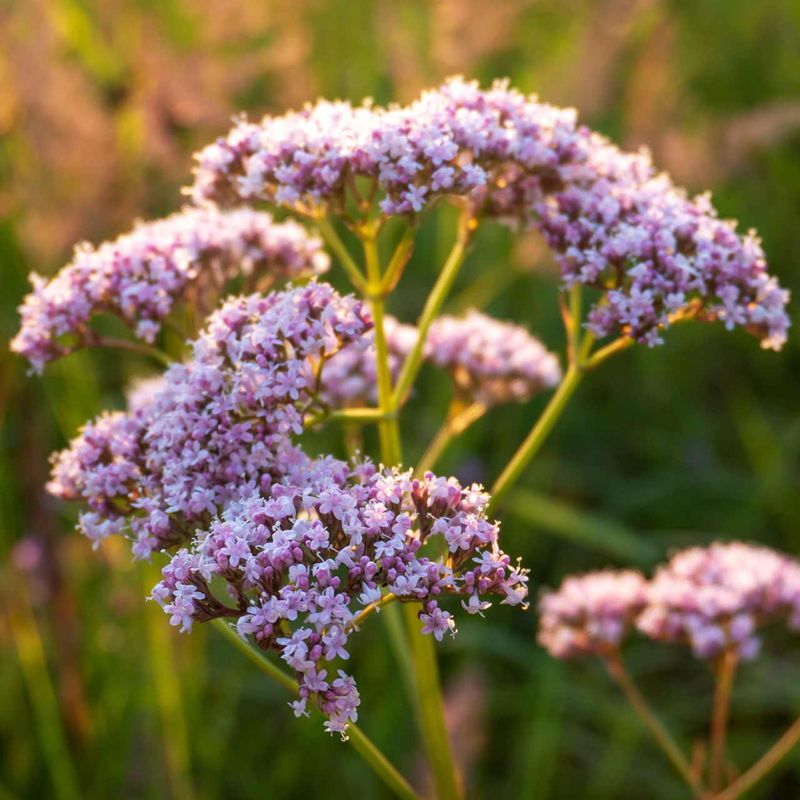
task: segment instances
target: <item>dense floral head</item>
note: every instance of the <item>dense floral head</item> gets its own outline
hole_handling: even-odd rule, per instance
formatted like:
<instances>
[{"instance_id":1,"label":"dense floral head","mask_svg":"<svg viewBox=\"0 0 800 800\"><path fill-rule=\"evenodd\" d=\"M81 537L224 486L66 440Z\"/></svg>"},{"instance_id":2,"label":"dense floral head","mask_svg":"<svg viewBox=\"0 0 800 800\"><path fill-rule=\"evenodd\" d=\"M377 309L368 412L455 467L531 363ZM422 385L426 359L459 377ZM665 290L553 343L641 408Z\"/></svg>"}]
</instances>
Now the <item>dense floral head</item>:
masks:
<instances>
[{"instance_id":1,"label":"dense floral head","mask_svg":"<svg viewBox=\"0 0 800 800\"><path fill-rule=\"evenodd\" d=\"M557 591L547 592L542 596L539 606L540 615L539 642L556 658L570 658L593 654L602 655L617 649L645 603L647 582L639 572L628 570L604 570L566 578Z\"/></svg>"},{"instance_id":2,"label":"dense floral head","mask_svg":"<svg viewBox=\"0 0 800 800\"><path fill-rule=\"evenodd\" d=\"M232 499L259 489L267 489L273 480L306 466L308 459L290 443L290 435L302 432L305 411L316 408L319 369L339 348L359 339L372 325L359 301L341 296L326 284L311 283L288 291L230 299L212 317L192 347L192 359L168 368L161 385L157 385L126 414L107 415L85 428L68 449L56 457L50 491L62 497L87 500L92 511L81 518L83 531L96 541L121 528L126 517L135 541L135 551L140 557L180 541Z\"/></svg>"},{"instance_id":3,"label":"dense floral head","mask_svg":"<svg viewBox=\"0 0 800 800\"><path fill-rule=\"evenodd\" d=\"M712 658L732 649L742 658L754 657L759 649L758 627L779 616L786 617L791 627L800 628L800 562L768 548L734 542L713 544L705 548L693 548L679 552L665 565L658 569L648 588L646 606L637 623L642 632L654 639L688 644L699 658Z\"/></svg>"},{"instance_id":4,"label":"dense floral head","mask_svg":"<svg viewBox=\"0 0 800 800\"><path fill-rule=\"evenodd\" d=\"M527 593L527 575L497 547L498 526L485 517L488 496L479 486L461 487L457 481L427 474L421 480L394 469L377 469L369 462L349 464L326 457L295 473L296 483L285 481L233 503L169 563L152 595L182 630L190 629L194 622L219 617L235 619L240 635L252 638L263 650L275 649L299 677L301 700L293 705L297 714L303 714L311 697L328 718L327 729L341 732L355 719L359 699L354 680L336 667L349 657L348 640L366 615L391 598L422 603L423 631L439 639L456 628L451 613L440 606L440 600L454 594L468 613L483 613L494 595L507 605L523 604ZM432 559L424 547L431 537L442 537L449 556L444 563ZM222 578L229 589L221 595L211 581Z\"/></svg>"},{"instance_id":5,"label":"dense floral head","mask_svg":"<svg viewBox=\"0 0 800 800\"><path fill-rule=\"evenodd\" d=\"M179 300L192 303L200 313L208 313L229 280L241 276L246 284L263 290L277 280L313 277L326 271L329 263L318 240L310 237L296 222L275 223L269 214L243 209L224 211L209 209L188 209L156 222L140 223L130 232L95 249L87 244L77 247L72 261L49 281L37 275L32 275L34 290L20 305L21 327L10 348L27 358L38 372L50 361L97 340L89 324L95 315L105 313L116 315L132 328L136 337L149 343L155 339L163 321Z\"/></svg>"},{"instance_id":6,"label":"dense floral head","mask_svg":"<svg viewBox=\"0 0 800 800\"><path fill-rule=\"evenodd\" d=\"M364 337L342 349L326 363L322 374L321 397L324 403L334 408L364 405L377 402L376 353L374 343L374 331L370 331ZM398 322L394 317L388 316L384 318L384 331L387 343L390 373L394 382L398 376L404 359L412 349L417 337L417 330L415 326Z\"/></svg>"},{"instance_id":7,"label":"dense floral head","mask_svg":"<svg viewBox=\"0 0 800 800\"><path fill-rule=\"evenodd\" d=\"M477 311L472 311L462 318L445 316L438 319L431 326L426 344L426 356L434 363L449 370L459 392L465 399L488 406L511 401L525 401L539 391L556 386L561 378L561 370L556 356L550 352L521 326L495 320Z\"/></svg>"},{"instance_id":8,"label":"dense floral head","mask_svg":"<svg viewBox=\"0 0 800 800\"><path fill-rule=\"evenodd\" d=\"M259 123L239 122L229 134L199 153L193 194L196 201L234 203L259 198L309 213L319 208L346 215L359 178L371 184L365 195L378 197L383 215L414 215L442 196L465 195L477 214L539 229L557 257L565 287L580 283L603 291L603 299L590 310L589 325L598 336L621 335L652 345L661 343L661 330L681 315L722 320L728 328L742 327L759 336L764 347L780 349L790 323L785 311L788 295L767 272L763 253L755 234L737 235L734 224L719 219L707 196L690 198L654 169L646 153L624 153L604 137L577 123L575 111L550 106L497 82L484 91L477 83L454 78L405 107L379 108L368 102L359 107L323 101L280 117L267 117Z\"/></svg>"}]
</instances>

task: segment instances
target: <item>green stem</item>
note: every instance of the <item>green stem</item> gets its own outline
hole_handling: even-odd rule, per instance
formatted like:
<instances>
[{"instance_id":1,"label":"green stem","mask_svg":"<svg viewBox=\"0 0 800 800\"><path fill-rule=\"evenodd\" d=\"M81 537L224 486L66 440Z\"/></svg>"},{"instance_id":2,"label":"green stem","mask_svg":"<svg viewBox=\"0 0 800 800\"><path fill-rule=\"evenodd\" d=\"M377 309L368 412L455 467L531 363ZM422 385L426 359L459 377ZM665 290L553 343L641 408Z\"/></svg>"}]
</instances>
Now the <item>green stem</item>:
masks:
<instances>
[{"instance_id":1,"label":"green stem","mask_svg":"<svg viewBox=\"0 0 800 800\"><path fill-rule=\"evenodd\" d=\"M385 311L383 298L379 291L372 295L372 288L379 289L381 282L381 272L377 244L374 234L364 234L363 239L371 307L375 328L376 367L379 409L386 417L378 424L382 458L386 466L398 466L401 459L399 428L395 415L396 405L393 399L388 347L384 326Z\"/></svg>"},{"instance_id":2,"label":"green stem","mask_svg":"<svg viewBox=\"0 0 800 800\"><path fill-rule=\"evenodd\" d=\"M415 687L418 699L418 710L424 740L435 782L437 800L458 800L464 796L456 770L445 721L445 709L437 660L432 636L423 634L419 614L421 606L418 602L402 606L407 629L415 678Z\"/></svg>"},{"instance_id":3,"label":"green stem","mask_svg":"<svg viewBox=\"0 0 800 800\"><path fill-rule=\"evenodd\" d=\"M164 624L163 615L158 608L146 608L144 612L149 644L148 651L151 669L151 678L155 690L154 697L160 719L162 741L167 775L174 798L191 798L195 796L192 789L187 729L182 698L181 683L177 674L169 627ZM160 570L153 564L144 570L146 594L160 578Z\"/></svg>"},{"instance_id":4,"label":"green stem","mask_svg":"<svg viewBox=\"0 0 800 800\"><path fill-rule=\"evenodd\" d=\"M334 421L338 421L346 423L359 423L380 422L388 418L388 415L378 408L361 408L355 407L317 413L306 418L305 422L305 426L312 426L321 422Z\"/></svg>"},{"instance_id":5,"label":"green stem","mask_svg":"<svg viewBox=\"0 0 800 800\"><path fill-rule=\"evenodd\" d=\"M570 363L575 363L578 357L578 351L580 346L582 295L580 284L575 284L570 290L570 294L569 317L567 326L569 359Z\"/></svg>"},{"instance_id":6,"label":"green stem","mask_svg":"<svg viewBox=\"0 0 800 800\"><path fill-rule=\"evenodd\" d=\"M625 668L618 654L614 653L605 657L604 662L611 677L619 685L630 704L650 732L661 749L690 788L696 798L706 798L706 791L700 780L694 773L689 763L668 731L654 713Z\"/></svg>"},{"instance_id":7,"label":"green stem","mask_svg":"<svg viewBox=\"0 0 800 800\"><path fill-rule=\"evenodd\" d=\"M714 800L735 800L750 789L773 769L797 744L800 739L800 718L798 718L772 747L752 766L729 786L715 797Z\"/></svg>"},{"instance_id":8,"label":"green stem","mask_svg":"<svg viewBox=\"0 0 800 800\"><path fill-rule=\"evenodd\" d=\"M565 409L583 376L583 369L573 362L569 367L556 391L528 435L495 482L491 490L491 499L488 511L495 510L508 489L516 482L531 460L539 450Z\"/></svg>"},{"instance_id":9,"label":"green stem","mask_svg":"<svg viewBox=\"0 0 800 800\"><path fill-rule=\"evenodd\" d=\"M137 341L99 335L94 337L87 343L92 347L102 348L121 349L147 356L153 358L166 366L170 366L174 362L166 353L155 347Z\"/></svg>"},{"instance_id":10,"label":"green stem","mask_svg":"<svg viewBox=\"0 0 800 800\"><path fill-rule=\"evenodd\" d=\"M27 587L22 585L17 593L16 603L9 609L8 619L22 673L29 693L43 753L53 781L53 796L59 800L78 800L82 797L59 711L57 696L48 671L43 644L30 602Z\"/></svg>"},{"instance_id":11,"label":"green stem","mask_svg":"<svg viewBox=\"0 0 800 800\"><path fill-rule=\"evenodd\" d=\"M438 800L459 800L462 796L454 764L444 716L444 704L434 645L431 636L422 635L419 617L422 608L420 603L403 603L403 613L413 668L413 687L416 699L416 708L429 761L433 774ZM402 457L396 410L411 384L418 369L410 355L403 367L409 385L405 391L392 392L388 350L383 329L384 300L380 290L382 277L374 231L362 231L362 238L367 266L368 286L367 296L371 303L375 323L376 361L379 407L388 417L379 428L382 461L387 465L399 465ZM462 261L467 238L465 233L460 236L434 289L439 298L432 303L429 296L421 321L422 325L416 347L420 359L427 329L438 311ZM395 607L389 605L387 612Z\"/></svg>"},{"instance_id":12,"label":"green stem","mask_svg":"<svg viewBox=\"0 0 800 800\"><path fill-rule=\"evenodd\" d=\"M628 348L634 344L634 340L628 337L621 337L605 346L600 348L583 362L583 367L586 371L593 369L613 355Z\"/></svg>"},{"instance_id":13,"label":"green stem","mask_svg":"<svg viewBox=\"0 0 800 800\"><path fill-rule=\"evenodd\" d=\"M410 258L413 250L416 228L412 225L408 225L395 250L387 266L381 282L381 288L382 294L386 295L392 292L396 288L404 269Z\"/></svg>"},{"instance_id":14,"label":"green stem","mask_svg":"<svg viewBox=\"0 0 800 800\"><path fill-rule=\"evenodd\" d=\"M454 282L460 268L463 263L474 226L470 223L474 220L467 219L460 224L458 236L427 300L417 324L418 332L414 346L404 361L394 393L394 406L401 406L411 388L421 365L424 353L424 348L429 328L439 312Z\"/></svg>"},{"instance_id":15,"label":"green stem","mask_svg":"<svg viewBox=\"0 0 800 800\"><path fill-rule=\"evenodd\" d=\"M366 287L366 281L363 274L337 233L332 223L325 216L320 216L315 219L316 225L323 239L335 253L353 285L362 293Z\"/></svg>"},{"instance_id":16,"label":"green stem","mask_svg":"<svg viewBox=\"0 0 800 800\"><path fill-rule=\"evenodd\" d=\"M346 626L347 631L358 629L368 617L390 603L394 602L398 598L391 592L386 594L379 600L372 603L367 606L352 619Z\"/></svg>"},{"instance_id":17,"label":"green stem","mask_svg":"<svg viewBox=\"0 0 800 800\"><path fill-rule=\"evenodd\" d=\"M363 732L357 725L350 725L347 729L348 740L356 751L384 783L390 789L399 797L405 800L419 800L419 797L405 779L386 757ZM218 631L264 673L287 689L293 694L298 696L298 686L296 681L280 668L276 666L264 655L246 642L224 620L218 619L212 622Z\"/></svg>"},{"instance_id":18,"label":"green stem","mask_svg":"<svg viewBox=\"0 0 800 800\"><path fill-rule=\"evenodd\" d=\"M214 619L212 624L233 646L243 654L263 672L293 694L298 694L298 686L296 681L287 673L279 667L275 665L262 653L243 640L225 619Z\"/></svg>"}]
</instances>

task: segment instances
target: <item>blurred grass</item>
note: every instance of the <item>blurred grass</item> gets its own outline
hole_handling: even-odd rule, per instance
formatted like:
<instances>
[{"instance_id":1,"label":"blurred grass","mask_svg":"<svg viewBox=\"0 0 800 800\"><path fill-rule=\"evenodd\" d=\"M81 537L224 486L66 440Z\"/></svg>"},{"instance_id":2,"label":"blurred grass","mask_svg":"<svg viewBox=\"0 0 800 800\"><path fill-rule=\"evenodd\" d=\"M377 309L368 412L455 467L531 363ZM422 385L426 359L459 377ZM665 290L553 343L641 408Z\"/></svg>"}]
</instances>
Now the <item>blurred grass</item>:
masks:
<instances>
[{"instance_id":1,"label":"blurred grass","mask_svg":"<svg viewBox=\"0 0 800 800\"><path fill-rule=\"evenodd\" d=\"M712 187L721 211L759 229L774 271L797 293L800 256L800 5L794 0L672 0L440 0L428 2L285 0L6 0L0 4L0 333L12 336L28 270L52 272L66 260L74 240L113 237L138 216L160 215L179 206L195 149L226 129L231 114L282 109L322 95L404 100L453 71L488 80L501 75L553 102L577 105L585 119L627 146L650 145L658 162L695 191ZM177 636L143 600L147 568L132 566L122 545L95 552L70 531L75 511L46 499L47 456L98 410L121 404L120 386L146 364L85 352L54 366L43 379L29 379L19 361L0 354L0 541L2 610L0 614L0 797L170 798L383 797L385 793L354 755L309 722L292 718L282 693L212 635ZM533 569L534 587L558 582L565 573L611 564L648 566L672 548L721 536L754 539L800 554L800 437L798 348L793 339L781 355L761 353L751 338L697 325L671 331L665 348L627 352L588 380L503 515L505 547ZM472 669L484 671L482 711L467 718L483 743L469 751L475 796L558 798L675 798L682 793L598 667L553 662L534 644L535 616L500 608L483 620L464 620L458 637L441 648L444 673L451 688ZM476 306L526 323L554 348L562 345L553 266L539 241L490 227L481 232L450 307ZM734 702L733 758L742 766L762 752L797 707L800 647L785 636L743 672ZM413 723L384 631L372 624L361 633L354 657L365 729L405 773L419 778ZM654 702L685 744L704 735L711 676L673 650L633 646L629 660ZM446 454L441 466L465 479L491 480L539 411L541 402L491 412ZM412 320L448 246L448 217L443 213L426 224L391 311ZM421 452L449 403L447 381L428 369L403 421L410 454ZM784 798L800 795L798 754L753 797ZM36 616L19 612L28 597Z\"/></svg>"}]
</instances>

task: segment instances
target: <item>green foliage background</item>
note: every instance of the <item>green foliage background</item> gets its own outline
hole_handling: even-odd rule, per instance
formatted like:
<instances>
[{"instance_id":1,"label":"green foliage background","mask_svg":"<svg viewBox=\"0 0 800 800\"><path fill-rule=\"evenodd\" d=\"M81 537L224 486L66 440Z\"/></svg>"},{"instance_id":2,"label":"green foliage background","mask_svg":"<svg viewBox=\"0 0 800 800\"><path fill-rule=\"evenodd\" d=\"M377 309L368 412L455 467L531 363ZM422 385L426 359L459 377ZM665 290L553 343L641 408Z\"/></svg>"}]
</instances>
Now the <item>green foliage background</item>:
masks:
<instances>
[{"instance_id":1,"label":"green foliage background","mask_svg":"<svg viewBox=\"0 0 800 800\"><path fill-rule=\"evenodd\" d=\"M0 338L11 338L29 270L50 273L64 263L74 240L111 238L135 218L161 215L180 206L179 187L189 181L192 151L225 130L232 112L278 110L320 95L402 101L454 71L488 81L500 75L550 101L579 106L583 119L628 146L650 145L658 162L694 191L712 188L720 211L760 230L774 271L796 295L800 286L800 4L795 0L492 0L226 0L0 0ZM142 599L152 582L152 569L131 565L124 545L95 552L71 530L75 512L46 498L47 456L100 409L121 405L121 387L147 364L84 352L52 367L42 379L27 377L21 360L0 354L0 798L378 798L384 791L348 749L309 721L293 719L282 694L209 630L181 637ZM503 513L504 547L532 568L534 587L558 582L565 573L611 564L649 567L674 547L733 536L800 552L800 391L796 335L781 354L762 353L751 337L697 324L670 331L665 348L626 352L588 380ZM676 798L684 791L596 665L554 663L535 645L535 614L493 608L486 620L461 620L459 636L439 649L457 742L475 797L602 798ZM450 307L473 305L527 324L553 347L562 347L554 267L539 241L488 227L478 238ZM732 754L741 767L755 759L800 709L800 644L776 637L761 659L743 669L733 702ZM362 694L362 725L407 774L424 783L414 727L382 626L373 622L361 635L353 659ZM633 643L630 655L635 672L684 745L703 738L712 681L706 667L677 651ZM491 481L536 416L542 400L489 413L442 461L441 468L465 478ZM427 224L391 311L413 321L448 246L449 219L442 214ZM435 430L449 400L446 380L429 371L402 421L407 455L415 457ZM800 753L751 796L780 799L800 796Z\"/></svg>"}]
</instances>

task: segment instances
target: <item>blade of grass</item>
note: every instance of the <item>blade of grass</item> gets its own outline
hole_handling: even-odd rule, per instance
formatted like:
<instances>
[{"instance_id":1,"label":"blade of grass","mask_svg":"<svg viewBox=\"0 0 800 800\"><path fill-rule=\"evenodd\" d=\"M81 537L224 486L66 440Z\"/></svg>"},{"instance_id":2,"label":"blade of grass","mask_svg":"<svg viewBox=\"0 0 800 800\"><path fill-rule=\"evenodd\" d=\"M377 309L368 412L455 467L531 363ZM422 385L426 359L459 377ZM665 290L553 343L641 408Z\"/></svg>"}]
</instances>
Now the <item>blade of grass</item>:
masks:
<instances>
[{"instance_id":1,"label":"blade of grass","mask_svg":"<svg viewBox=\"0 0 800 800\"><path fill-rule=\"evenodd\" d=\"M507 501L507 512L521 521L528 523L561 538L567 539L600 551L612 556L637 563L653 563L659 555L656 547L621 524L605 517L578 510L564 502L531 490L516 490Z\"/></svg>"},{"instance_id":2,"label":"blade of grass","mask_svg":"<svg viewBox=\"0 0 800 800\"><path fill-rule=\"evenodd\" d=\"M82 798L75 769L67 743L56 694L47 666L45 653L39 629L31 606L26 587L22 584L15 594L15 601L9 611L9 622L20 666L32 704L43 755L53 782L54 796L59 800L78 800Z\"/></svg>"}]
</instances>

